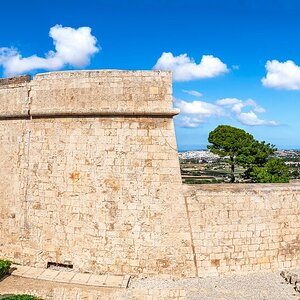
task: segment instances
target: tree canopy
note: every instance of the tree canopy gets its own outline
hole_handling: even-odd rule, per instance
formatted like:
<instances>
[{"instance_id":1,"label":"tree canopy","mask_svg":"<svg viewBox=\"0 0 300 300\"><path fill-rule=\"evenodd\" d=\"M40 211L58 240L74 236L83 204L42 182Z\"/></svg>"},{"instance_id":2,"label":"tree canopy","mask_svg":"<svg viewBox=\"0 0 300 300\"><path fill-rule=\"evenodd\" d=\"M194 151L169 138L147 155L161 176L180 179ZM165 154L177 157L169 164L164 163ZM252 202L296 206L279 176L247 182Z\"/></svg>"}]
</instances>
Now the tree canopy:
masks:
<instances>
[{"instance_id":1,"label":"tree canopy","mask_svg":"<svg viewBox=\"0 0 300 300\"><path fill-rule=\"evenodd\" d=\"M231 167L231 178L230 182L235 182L235 176L234 174L236 165L240 165L246 169L244 174L246 178L250 179L254 182L288 182L288 169L282 160L278 159L270 158L271 156L276 150L275 146L268 143L257 141L252 135L241 129L226 125L220 125L209 133L208 141L211 144L207 146L212 152L221 156L228 156L229 160L228 162Z\"/></svg>"},{"instance_id":2,"label":"tree canopy","mask_svg":"<svg viewBox=\"0 0 300 300\"><path fill-rule=\"evenodd\" d=\"M249 177L251 178L253 182L264 183L280 183L289 182L289 169L287 165L285 165L282 159L274 158L272 158L268 160L264 166L253 166L249 173Z\"/></svg>"}]
</instances>

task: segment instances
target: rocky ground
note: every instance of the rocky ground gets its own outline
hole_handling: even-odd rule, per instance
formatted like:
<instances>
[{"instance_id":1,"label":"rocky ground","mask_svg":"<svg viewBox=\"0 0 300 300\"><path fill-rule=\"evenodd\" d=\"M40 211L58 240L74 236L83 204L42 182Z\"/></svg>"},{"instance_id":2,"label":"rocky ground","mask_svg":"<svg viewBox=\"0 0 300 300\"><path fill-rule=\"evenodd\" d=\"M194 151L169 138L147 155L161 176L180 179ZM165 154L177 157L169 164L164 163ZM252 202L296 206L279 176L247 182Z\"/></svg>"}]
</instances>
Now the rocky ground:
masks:
<instances>
[{"instance_id":1,"label":"rocky ground","mask_svg":"<svg viewBox=\"0 0 300 300\"><path fill-rule=\"evenodd\" d=\"M292 300L299 300L299 293L295 292L291 284L287 284L277 271L225 277L198 278L194 278L178 280L169 280L149 278L133 278L130 282L128 289L112 288L99 288L80 285L62 284L54 282L10 276L3 279L0 283L0 294L19 293L30 293L41 296L44 300L97 300L101 299L110 300L124 299L147 300L158 300L177 299L182 300L186 299L191 300Z\"/></svg>"},{"instance_id":2,"label":"rocky ground","mask_svg":"<svg viewBox=\"0 0 300 300\"><path fill-rule=\"evenodd\" d=\"M265 272L261 273L255 273L244 275L239 275L224 277L196 278L186 279L176 281L168 280L146 279L133 280L131 284L131 288L159 288L163 289L178 288L185 290L186 299L193 300L198 300L202 299L209 300L243 300L247 299L260 300L289 300L298 299L299 295L295 291L291 285L287 284L283 278L279 274L279 272Z\"/></svg>"}]
</instances>

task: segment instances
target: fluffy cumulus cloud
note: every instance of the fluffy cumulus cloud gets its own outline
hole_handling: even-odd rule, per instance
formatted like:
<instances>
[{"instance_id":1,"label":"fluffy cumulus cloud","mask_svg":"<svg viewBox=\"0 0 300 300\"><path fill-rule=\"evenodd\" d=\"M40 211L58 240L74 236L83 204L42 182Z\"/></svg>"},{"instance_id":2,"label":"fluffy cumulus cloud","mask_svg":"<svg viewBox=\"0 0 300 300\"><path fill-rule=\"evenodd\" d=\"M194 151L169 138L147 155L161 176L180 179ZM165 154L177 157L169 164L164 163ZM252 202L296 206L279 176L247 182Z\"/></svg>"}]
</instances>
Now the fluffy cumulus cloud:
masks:
<instances>
[{"instance_id":1,"label":"fluffy cumulus cloud","mask_svg":"<svg viewBox=\"0 0 300 300\"><path fill-rule=\"evenodd\" d=\"M248 111L250 112L246 112L238 114L236 117L239 122L245 125L252 126L266 125L270 126L274 126L278 125L277 122L273 121L269 121L261 119L259 119L257 115L252 111Z\"/></svg>"},{"instance_id":2,"label":"fluffy cumulus cloud","mask_svg":"<svg viewBox=\"0 0 300 300\"><path fill-rule=\"evenodd\" d=\"M182 127L188 127L193 128L198 127L202 124L206 122L213 117L217 117L234 118L239 122L244 125L251 126L275 126L279 124L274 121L270 121L259 118L257 114L265 112L265 109L258 105L254 100L250 99L246 100L242 100L235 98L226 98L217 100L214 104L202 101L196 101L188 102L184 100L174 98L174 106L180 109L181 113L177 120L178 125Z\"/></svg>"},{"instance_id":3,"label":"fluffy cumulus cloud","mask_svg":"<svg viewBox=\"0 0 300 300\"><path fill-rule=\"evenodd\" d=\"M196 128L198 127L205 122L202 118L187 116L183 116L178 119L178 125L181 127L192 128Z\"/></svg>"},{"instance_id":4,"label":"fluffy cumulus cloud","mask_svg":"<svg viewBox=\"0 0 300 300\"><path fill-rule=\"evenodd\" d=\"M253 126L266 125L270 126L274 126L278 125L277 122L273 121L269 121L261 119L257 116L257 113L264 113L265 109L257 104L253 99L243 100L242 100L235 98L225 98L216 101L216 104L225 107L229 108L232 112L237 121L238 121L244 125ZM250 109L250 111L246 112L242 110L246 108Z\"/></svg>"},{"instance_id":5,"label":"fluffy cumulus cloud","mask_svg":"<svg viewBox=\"0 0 300 300\"><path fill-rule=\"evenodd\" d=\"M201 97L203 94L197 91L193 90L183 90L183 92L189 95L196 97Z\"/></svg>"},{"instance_id":6,"label":"fluffy cumulus cloud","mask_svg":"<svg viewBox=\"0 0 300 300\"><path fill-rule=\"evenodd\" d=\"M69 27L64 27L60 25L56 25L50 29L49 35L53 40L55 51L49 51L43 58L36 55L33 55L29 57L23 57L17 49L4 47L0 49L0 64L3 67L5 76L12 76L27 73L31 71L40 69L45 70L57 70L61 69L65 66L69 66L77 68L82 68L87 66L90 62L91 57L100 50L97 44L97 40L91 33L91 27L81 27L77 29Z\"/></svg>"},{"instance_id":7,"label":"fluffy cumulus cloud","mask_svg":"<svg viewBox=\"0 0 300 300\"><path fill-rule=\"evenodd\" d=\"M179 126L184 127L190 127L192 128L197 127L201 124L206 122L208 118L220 116L224 115L224 112L222 108L214 104L202 101L196 101L188 102L184 100L174 98L174 106L180 109L181 114L178 119Z\"/></svg>"},{"instance_id":8,"label":"fluffy cumulus cloud","mask_svg":"<svg viewBox=\"0 0 300 300\"><path fill-rule=\"evenodd\" d=\"M222 108L216 105L207 102L201 101L195 101L189 102L179 99L175 99L174 102L176 107L180 109L180 110L183 114L187 114L200 115L204 117L209 117L215 115L220 115L224 114Z\"/></svg>"},{"instance_id":9,"label":"fluffy cumulus cloud","mask_svg":"<svg viewBox=\"0 0 300 300\"><path fill-rule=\"evenodd\" d=\"M265 109L258 105L257 104L254 100L250 99L244 101L236 98L225 98L223 99L217 100L216 103L217 105L229 107L232 111L238 114L239 113L241 113L242 109L246 107L253 107L253 110L256 112L260 113L265 112Z\"/></svg>"},{"instance_id":10,"label":"fluffy cumulus cloud","mask_svg":"<svg viewBox=\"0 0 300 300\"><path fill-rule=\"evenodd\" d=\"M227 66L218 58L211 55L203 55L201 60L199 64L198 64L191 58L186 55L188 54L182 54L178 56L174 56L171 52L164 52L161 56L157 61L153 69L158 70L168 70L173 71L173 79L176 81L186 81L198 79L210 78L215 77L224 73L228 72Z\"/></svg>"},{"instance_id":11,"label":"fluffy cumulus cloud","mask_svg":"<svg viewBox=\"0 0 300 300\"><path fill-rule=\"evenodd\" d=\"M291 90L300 90L300 67L296 65L293 61L289 60L285 62L280 62L277 60L267 61L265 68L267 72L266 76L262 80L262 84L267 87L271 88Z\"/></svg>"}]
</instances>

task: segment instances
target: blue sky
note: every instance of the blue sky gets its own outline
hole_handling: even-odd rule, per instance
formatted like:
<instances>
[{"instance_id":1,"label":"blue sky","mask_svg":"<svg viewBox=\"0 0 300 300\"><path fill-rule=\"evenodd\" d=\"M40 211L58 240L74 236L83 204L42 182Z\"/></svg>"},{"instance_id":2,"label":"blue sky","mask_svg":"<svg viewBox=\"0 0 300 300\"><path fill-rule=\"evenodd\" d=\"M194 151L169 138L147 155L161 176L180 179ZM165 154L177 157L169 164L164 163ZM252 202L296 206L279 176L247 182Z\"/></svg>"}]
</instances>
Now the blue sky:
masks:
<instances>
[{"instance_id":1,"label":"blue sky","mask_svg":"<svg viewBox=\"0 0 300 300\"><path fill-rule=\"evenodd\" d=\"M291 0L272 1L240 0L214 1L188 0L184 1L168 0L155 1L89 0L84 1L54 0L48 2L15 0L12 4L5 0L1 5L0 50L0 77L26 73L33 74L50 70L81 69L172 69L174 76L173 87L174 105L183 111L175 120L177 140L179 149L197 149L206 147L208 133L220 124L227 124L245 129L258 139L273 143L279 148L300 148L300 38L300 4ZM56 48L52 44L56 40Z\"/></svg>"}]
</instances>

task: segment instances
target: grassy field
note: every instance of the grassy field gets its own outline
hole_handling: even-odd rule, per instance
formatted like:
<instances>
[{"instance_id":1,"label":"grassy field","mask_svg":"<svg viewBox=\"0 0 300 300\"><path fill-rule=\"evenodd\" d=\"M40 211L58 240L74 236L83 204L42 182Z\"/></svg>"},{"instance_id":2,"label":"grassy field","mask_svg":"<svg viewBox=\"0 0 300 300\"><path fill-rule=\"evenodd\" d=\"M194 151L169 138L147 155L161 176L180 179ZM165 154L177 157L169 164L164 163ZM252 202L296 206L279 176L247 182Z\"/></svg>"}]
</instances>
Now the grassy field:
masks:
<instances>
[{"instance_id":1,"label":"grassy field","mask_svg":"<svg viewBox=\"0 0 300 300\"><path fill-rule=\"evenodd\" d=\"M206 183L219 183L228 182L230 177L230 167L227 163L223 162L207 163L187 163L181 162L180 166L181 170L182 179L184 183L192 183L190 184L199 183L197 184ZM239 182L243 181L241 175L245 170L241 168L236 168L235 177L236 175L236 181Z\"/></svg>"},{"instance_id":2,"label":"grassy field","mask_svg":"<svg viewBox=\"0 0 300 300\"><path fill-rule=\"evenodd\" d=\"M203 163L196 163L186 162L182 160L180 162L180 166L182 178L183 183L194 184L220 183L229 182L230 178L230 168L229 164L224 161L220 160L219 162ZM290 179L300 179L300 168L299 164L287 163L289 165L290 173ZM248 182L242 176L245 170L245 169L237 166L235 169L236 182ZM288 160L289 162L292 160Z\"/></svg>"}]
</instances>

